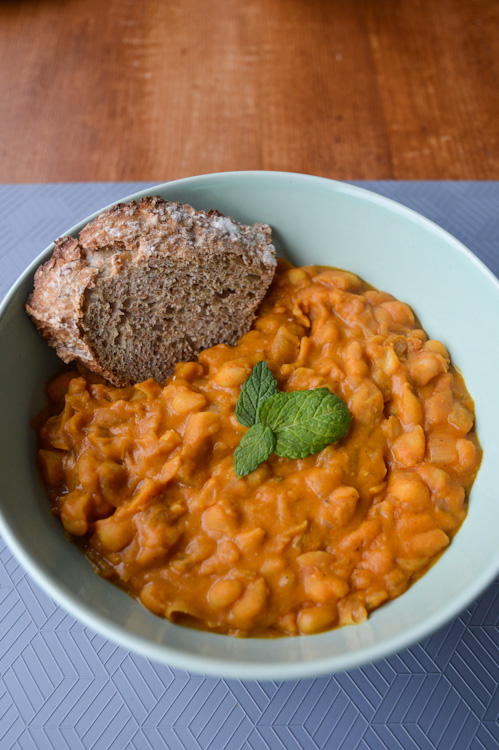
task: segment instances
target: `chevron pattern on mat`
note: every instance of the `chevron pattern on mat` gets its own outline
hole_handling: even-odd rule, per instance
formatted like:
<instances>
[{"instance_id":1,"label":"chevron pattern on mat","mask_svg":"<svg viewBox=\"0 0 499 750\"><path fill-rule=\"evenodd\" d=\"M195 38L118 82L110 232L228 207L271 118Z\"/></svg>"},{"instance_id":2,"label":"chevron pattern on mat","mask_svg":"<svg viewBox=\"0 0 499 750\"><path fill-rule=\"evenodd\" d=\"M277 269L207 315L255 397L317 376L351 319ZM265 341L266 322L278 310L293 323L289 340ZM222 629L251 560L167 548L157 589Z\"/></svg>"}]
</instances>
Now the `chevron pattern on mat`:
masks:
<instances>
[{"instance_id":1,"label":"chevron pattern on mat","mask_svg":"<svg viewBox=\"0 0 499 750\"><path fill-rule=\"evenodd\" d=\"M158 665L123 650L78 623L57 606L27 576L0 539L0 750L125 750L265 750L493 750L499 747L499 580L489 588L480 599L445 628L410 649L366 667L333 676L295 682L243 682L204 678ZM23 268L53 239L87 214L146 185L120 183L29 186L0 186L0 197L4 210L0 220L0 299ZM416 209L456 235L497 273L499 269L499 183L395 183L359 183Z\"/></svg>"}]
</instances>

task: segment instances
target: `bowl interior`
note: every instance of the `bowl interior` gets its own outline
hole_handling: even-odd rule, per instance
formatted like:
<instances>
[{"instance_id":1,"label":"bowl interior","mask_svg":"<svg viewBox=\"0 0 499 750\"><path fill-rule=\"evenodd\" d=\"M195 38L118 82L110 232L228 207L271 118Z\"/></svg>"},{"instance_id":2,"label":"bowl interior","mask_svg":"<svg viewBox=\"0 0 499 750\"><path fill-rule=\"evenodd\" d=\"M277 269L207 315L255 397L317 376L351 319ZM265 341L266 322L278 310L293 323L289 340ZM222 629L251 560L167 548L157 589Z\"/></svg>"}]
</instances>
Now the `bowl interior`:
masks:
<instances>
[{"instance_id":1,"label":"bowl interior","mask_svg":"<svg viewBox=\"0 0 499 750\"><path fill-rule=\"evenodd\" d=\"M197 672L240 678L278 679L307 676L346 669L381 657L426 635L462 609L491 581L499 569L499 548L496 539L499 522L499 505L495 497L495 468L499 460L499 409L494 387L499 364L496 325L499 315L499 289L496 279L457 240L414 212L365 190L327 180L295 174L249 172L208 175L170 183L143 192L189 203L199 209L216 208L242 222L268 222L273 228L277 251L299 265L321 263L351 270L375 286L411 304L429 335L444 342L462 373L476 406L477 428L484 451L483 463L472 491L469 514L455 540L437 564L402 597L374 612L366 623L315 636L271 640L238 640L176 626L149 613L119 590L94 574L79 551L65 539L59 522L51 516L47 499L35 468L36 436L28 424L42 404L45 382L61 368L58 359L34 331L22 307L31 290L34 268L51 253L51 247L25 272L5 300L0 313L0 349L3 359L0 374L0 531L34 579L67 610L104 635L153 659ZM69 232L73 234L88 222L87 218Z\"/></svg>"}]
</instances>

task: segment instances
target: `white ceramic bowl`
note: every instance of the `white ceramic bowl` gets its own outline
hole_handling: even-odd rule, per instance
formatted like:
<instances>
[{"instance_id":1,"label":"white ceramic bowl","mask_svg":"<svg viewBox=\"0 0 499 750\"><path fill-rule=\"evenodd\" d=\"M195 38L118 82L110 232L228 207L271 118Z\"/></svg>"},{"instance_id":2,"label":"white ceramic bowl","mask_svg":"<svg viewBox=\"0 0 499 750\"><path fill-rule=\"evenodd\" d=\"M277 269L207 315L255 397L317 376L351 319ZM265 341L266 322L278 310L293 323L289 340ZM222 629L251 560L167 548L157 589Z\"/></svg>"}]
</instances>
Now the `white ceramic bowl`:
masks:
<instances>
[{"instance_id":1,"label":"white ceramic bowl","mask_svg":"<svg viewBox=\"0 0 499 750\"><path fill-rule=\"evenodd\" d=\"M463 374L476 406L478 432L484 451L483 462L472 491L468 517L452 544L436 565L401 597L375 611L366 623L318 635L274 640L234 639L177 626L156 617L109 583L95 575L78 549L65 539L60 523L53 516L35 467L35 434L28 424L41 406L45 382L60 367L54 354L37 335L23 310L36 267L47 259L54 246L43 252L14 285L0 309L0 349L2 360L0 378L0 532L33 579L68 612L104 636L151 659L196 672L234 678L280 679L305 677L347 669L381 658L426 636L464 609L499 572L497 469L499 462L499 400L496 388L499 359L496 328L499 321L499 284L486 267L448 233L408 209L368 191L320 178L286 173L245 172L207 175L165 184L130 197L154 194L192 204L199 209L216 208L245 223L268 222L273 228L277 251L298 264L322 263L352 270L373 285L412 305L429 335L443 341ZM76 234L93 217L89 217L66 233Z\"/></svg>"}]
</instances>

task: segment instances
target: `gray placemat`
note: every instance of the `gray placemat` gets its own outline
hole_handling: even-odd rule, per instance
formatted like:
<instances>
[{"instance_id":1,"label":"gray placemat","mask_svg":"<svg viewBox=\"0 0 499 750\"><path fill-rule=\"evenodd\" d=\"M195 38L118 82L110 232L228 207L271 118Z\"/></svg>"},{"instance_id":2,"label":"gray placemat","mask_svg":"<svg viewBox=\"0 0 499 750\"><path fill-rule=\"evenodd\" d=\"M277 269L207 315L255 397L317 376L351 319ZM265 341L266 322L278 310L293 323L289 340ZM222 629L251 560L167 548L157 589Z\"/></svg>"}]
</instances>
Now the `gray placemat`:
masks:
<instances>
[{"instance_id":1,"label":"gray placemat","mask_svg":"<svg viewBox=\"0 0 499 750\"><path fill-rule=\"evenodd\" d=\"M29 579L0 539L0 750L72 750L177 749L188 750L263 750L399 750L491 750L499 746L499 580L482 597L445 628L410 649L366 667L333 676L295 682L228 681L195 676L150 662L114 645L78 623L57 606ZM28 263L52 241L80 219L104 206L152 183L103 183L0 186L0 299ZM410 206L456 235L498 275L499 271L499 182L364 182L356 183Z\"/></svg>"}]
</instances>

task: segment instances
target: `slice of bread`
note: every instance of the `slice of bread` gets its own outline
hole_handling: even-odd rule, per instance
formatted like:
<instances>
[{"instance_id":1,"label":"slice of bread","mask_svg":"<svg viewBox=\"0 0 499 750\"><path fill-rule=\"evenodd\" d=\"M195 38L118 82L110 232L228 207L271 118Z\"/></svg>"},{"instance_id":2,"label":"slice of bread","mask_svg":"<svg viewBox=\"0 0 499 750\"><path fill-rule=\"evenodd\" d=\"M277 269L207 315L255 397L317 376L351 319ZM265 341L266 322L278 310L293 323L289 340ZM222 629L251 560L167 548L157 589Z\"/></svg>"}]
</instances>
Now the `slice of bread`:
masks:
<instances>
[{"instance_id":1,"label":"slice of bread","mask_svg":"<svg viewBox=\"0 0 499 750\"><path fill-rule=\"evenodd\" d=\"M26 305L26 310L40 333L54 348L64 362L79 361L117 386L129 385L151 377L160 382L172 373L176 362L194 360L201 350L219 343L234 344L251 326L257 310L273 278L276 262L270 227L264 224L243 225L216 211L196 211L188 205L167 202L159 197L149 197L126 204L118 204L105 211L82 230L78 239L66 236L58 240L51 259L37 270L33 291Z\"/></svg>"}]
</instances>

